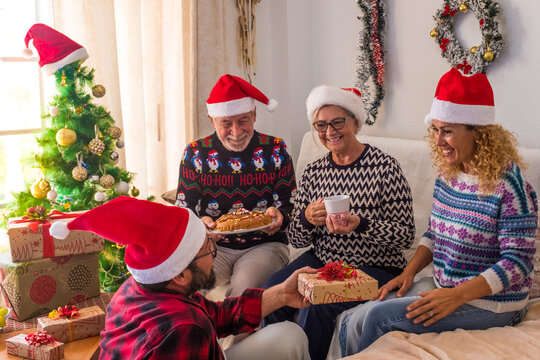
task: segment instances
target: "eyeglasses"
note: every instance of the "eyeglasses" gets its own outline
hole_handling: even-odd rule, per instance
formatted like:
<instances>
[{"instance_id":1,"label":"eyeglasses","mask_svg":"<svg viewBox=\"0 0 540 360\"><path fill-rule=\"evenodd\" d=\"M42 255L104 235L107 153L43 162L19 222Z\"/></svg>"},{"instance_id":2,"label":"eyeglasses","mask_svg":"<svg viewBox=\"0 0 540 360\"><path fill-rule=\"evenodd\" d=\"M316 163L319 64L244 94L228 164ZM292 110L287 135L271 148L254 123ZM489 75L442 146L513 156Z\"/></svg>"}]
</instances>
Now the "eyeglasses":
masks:
<instances>
[{"instance_id":1,"label":"eyeglasses","mask_svg":"<svg viewBox=\"0 0 540 360\"><path fill-rule=\"evenodd\" d=\"M210 240L212 245L213 250L210 251L197 256L192 260L194 261L201 258L211 254L213 258L216 258L217 254L217 246L215 242L212 238L208 238L209 242Z\"/></svg>"},{"instance_id":2,"label":"eyeglasses","mask_svg":"<svg viewBox=\"0 0 540 360\"><path fill-rule=\"evenodd\" d=\"M339 130L343 128L345 126L345 122L347 119L351 119L351 117L341 117L339 118L335 118L329 122L322 121L318 121L314 123L313 122L313 126L317 132L326 132L329 125L335 130Z\"/></svg>"}]
</instances>

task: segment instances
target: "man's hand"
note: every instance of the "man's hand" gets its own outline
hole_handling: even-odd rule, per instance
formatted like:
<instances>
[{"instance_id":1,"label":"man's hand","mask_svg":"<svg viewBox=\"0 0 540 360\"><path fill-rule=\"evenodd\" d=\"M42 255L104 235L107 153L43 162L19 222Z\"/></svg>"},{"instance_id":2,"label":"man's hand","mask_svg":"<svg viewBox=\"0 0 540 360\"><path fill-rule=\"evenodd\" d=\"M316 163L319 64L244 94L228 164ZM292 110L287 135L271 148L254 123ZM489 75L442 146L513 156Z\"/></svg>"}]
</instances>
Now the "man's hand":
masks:
<instances>
[{"instance_id":1,"label":"man's hand","mask_svg":"<svg viewBox=\"0 0 540 360\"><path fill-rule=\"evenodd\" d=\"M360 223L360 217L356 215L345 214L342 215L342 219L338 220L332 216L327 216L326 221L326 225L329 232L337 234L345 235L350 233L356 229Z\"/></svg>"},{"instance_id":2,"label":"man's hand","mask_svg":"<svg viewBox=\"0 0 540 360\"><path fill-rule=\"evenodd\" d=\"M312 224L316 226L323 226L326 221L327 214L325 206L323 202L324 198L321 198L308 205L305 210L305 216L308 221Z\"/></svg>"},{"instance_id":3,"label":"man's hand","mask_svg":"<svg viewBox=\"0 0 540 360\"><path fill-rule=\"evenodd\" d=\"M265 290L262 299L262 317L267 315L283 306L288 306L296 308L304 308L310 305L310 303L308 299L298 292L298 275L301 273L315 273L318 271L310 267L304 267L297 270L288 278L282 283Z\"/></svg>"},{"instance_id":4,"label":"man's hand","mask_svg":"<svg viewBox=\"0 0 540 360\"><path fill-rule=\"evenodd\" d=\"M272 235L276 233L280 229L282 224L283 224L283 216L279 210L275 207L271 206L271 207L267 208L266 213L267 214L272 217L274 222L268 227L261 230L269 235Z\"/></svg>"},{"instance_id":5,"label":"man's hand","mask_svg":"<svg viewBox=\"0 0 540 360\"><path fill-rule=\"evenodd\" d=\"M224 236L219 234L217 234L212 231L215 227L215 223L213 219L211 217L207 216L202 216L201 221L205 224L206 228L206 232L208 236L217 242L220 240L224 238Z\"/></svg>"}]
</instances>

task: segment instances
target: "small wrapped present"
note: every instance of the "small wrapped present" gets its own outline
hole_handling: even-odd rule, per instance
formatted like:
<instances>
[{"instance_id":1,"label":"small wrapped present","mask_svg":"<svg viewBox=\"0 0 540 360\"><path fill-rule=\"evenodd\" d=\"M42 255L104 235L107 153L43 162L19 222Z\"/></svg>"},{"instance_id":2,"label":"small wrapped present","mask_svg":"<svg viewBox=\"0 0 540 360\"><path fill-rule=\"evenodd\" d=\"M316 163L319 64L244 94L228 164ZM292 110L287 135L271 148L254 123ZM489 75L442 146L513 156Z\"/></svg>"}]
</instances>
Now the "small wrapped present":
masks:
<instances>
[{"instance_id":1,"label":"small wrapped present","mask_svg":"<svg viewBox=\"0 0 540 360\"><path fill-rule=\"evenodd\" d=\"M85 211L64 213L55 210L48 214L43 213L44 209L40 207L35 208L30 208L28 214L23 217L9 219L7 225L7 232L10 244L10 250L13 262L21 262L34 259L50 258L69 255L98 252L103 250L104 246L104 239L94 233L83 231L71 231L65 240L54 239L49 233L50 225L57 221L64 221L73 219Z\"/></svg>"},{"instance_id":2,"label":"small wrapped present","mask_svg":"<svg viewBox=\"0 0 540 360\"><path fill-rule=\"evenodd\" d=\"M341 261L327 264L324 268L318 269L320 271L314 274L302 273L298 275L298 288L299 292L309 299L312 304L320 304L355 301L371 300L376 298L378 289L378 282L373 278L362 271L349 266L345 265Z\"/></svg>"},{"instance_id":3,"label":"small wrapped present","mask_svg":"<svg viewBox=\"0 0 540 360\"><path fill-rule=\"evenodd\" d=\"M42 317L38 318L38 331L45 331L63 343L99 335L105 324L105 312L98 306L83 308L79 310L71 306L67 306L51 312L48 317Z\"/></svg>"},{"instance_id":4,"label":"small wrapped present","mask_svg":"<svg viewBox=\"0 0 540 360\"><path fill-rule=\"evenodd\" d=\"M98 259L98 253L75 255L35 260L19 263L13 263L8 252L0 254L0 282L2 293L0 300L0 305L12 309L10 317L15 320L22 321L51 311L59 306L80 302L100 295Z\"/></svg>"},{"instance_id":5,"label":"small wrapped present","mask_svg":"<svg viewBox=\"0 0 540 360\"><path fill-rule=\"evenodd\" d=\"M31 359L44 360L56 360L64 357L64 344L46 333L38 332L27 335L20 334L5 340L6 349L8 354Z\"/></svg>"}]
</instances>

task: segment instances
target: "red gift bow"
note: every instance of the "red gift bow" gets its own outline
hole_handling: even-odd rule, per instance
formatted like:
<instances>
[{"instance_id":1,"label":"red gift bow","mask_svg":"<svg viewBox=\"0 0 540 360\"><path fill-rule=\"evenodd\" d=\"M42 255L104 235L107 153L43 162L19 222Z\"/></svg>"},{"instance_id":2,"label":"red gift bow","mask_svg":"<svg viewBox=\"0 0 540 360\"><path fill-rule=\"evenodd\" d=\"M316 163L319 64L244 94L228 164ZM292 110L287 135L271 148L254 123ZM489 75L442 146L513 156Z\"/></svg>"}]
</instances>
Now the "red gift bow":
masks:
<instances>
[{"instance_id":1,"label":"red gift bow","mask_svg":"<svg viewBox=\"0 0 540 360\"><path fill-rule=\"evenodd\" d=\"M441 38L441 42L440 47L445 53L447 50L446 45L450 43L449 39L445 38Z\"/></svg>"},{"instance_id":2,"label":"red gift bow","mask_svg":"<svg viewBox=\"0 0 540 360\"><path fill-rule=\"evenodd\" d=\"M467 63L467 60L463 60L465 61L461 64L459 64L455 67L459 70L463 69L464 74L467 75L472 68L472 66Z\"/></svg>"},{"instance_id":3,"label":"red gift bow","mask_svg":"<svg viewBox=\"0 0 540 360\"><path fill-rule=\"evenodd\" d=\"M35 234L40 224L42 224L43 248L43 258L50 258L55 257L54 245L54 241L52 236L50 235L49 230L52 224L47 220L52 219L59 219L76 218L82 214L66 214L61 212L57 210L53 210L50 214L46 216L41 219L31 219L24 217L20 220L10 220L9 223L24 223L29 222L30 224L28 226Z\"/></svg>"},{"instance_id":4,"label":"red gift bow","mask_svg":"<svg viewBox=\"0 0 540 360\"><path fill-rule=\"evenodd\" d=\"M318 279L326 279L327 281L338 280L342 281L348 278L357 278L357 273L355 270L354 266L346 265L343 264L343 260L339 261L331 262L325 265L324 267L317 269L319 272Z\"/></svg>"},{"instance_id":5,"label":"red gift bow","mask_svg":"<svg viewBox=\"0 0 540 360\"><path fill-rule=\"evenodd\" d=\"M59 307L57 311L57 317L60 318L74 319L79 317L79 310L75 305L69 306L67 305L63 307Z\"/></svg>"},{"instance_id":6,"label":"red gift bow","mask_svg":"<svg viewBox=\"0 0 540 360\"><path fill-rule=\"evenodd\" d=\"M29 334L30 335L25 336L25 339L30 345L39 346L53 343L57 341L53 336L49 335L45 332L40 332L39 330L38 332Z\"/></svg>"},{"instance_id":7,"label":"red gift bow","mask_svg":"<svg viewBox=\"0 0 540 360\"><path fill-rule=\"evenodd\" d=\"M446 5L444 9L445 9L444 14L443 12L443 16L450 15L450 16L454 16L456 14L457 10L457 9L450 10L450 6L448 5Z\"/></svg>"}]
</instances>

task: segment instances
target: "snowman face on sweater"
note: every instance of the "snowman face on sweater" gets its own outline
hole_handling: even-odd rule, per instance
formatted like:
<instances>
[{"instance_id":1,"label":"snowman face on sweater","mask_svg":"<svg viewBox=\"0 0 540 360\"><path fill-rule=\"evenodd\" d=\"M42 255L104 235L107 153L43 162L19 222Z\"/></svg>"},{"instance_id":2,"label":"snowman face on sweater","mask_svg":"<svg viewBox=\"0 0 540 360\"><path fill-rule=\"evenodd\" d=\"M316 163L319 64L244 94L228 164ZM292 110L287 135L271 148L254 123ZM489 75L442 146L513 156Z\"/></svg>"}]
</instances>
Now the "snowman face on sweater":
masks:
<instances>
[{"instance_id":1,"label":"snowman face on sweater","mask_svg":"<svg viewBox=\"0 0 540 360\"><path fill-rule=\"evenodd\" d=\"M213 126L219 139L227 150L237 152L245 150L254 134L254 124L256 120L256 112L254 109L253 111L233 116L210 118Z\"/></svg>"}]
</instances>

